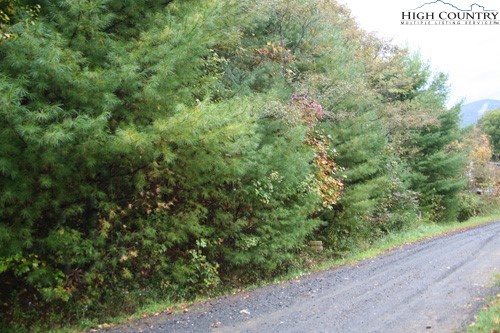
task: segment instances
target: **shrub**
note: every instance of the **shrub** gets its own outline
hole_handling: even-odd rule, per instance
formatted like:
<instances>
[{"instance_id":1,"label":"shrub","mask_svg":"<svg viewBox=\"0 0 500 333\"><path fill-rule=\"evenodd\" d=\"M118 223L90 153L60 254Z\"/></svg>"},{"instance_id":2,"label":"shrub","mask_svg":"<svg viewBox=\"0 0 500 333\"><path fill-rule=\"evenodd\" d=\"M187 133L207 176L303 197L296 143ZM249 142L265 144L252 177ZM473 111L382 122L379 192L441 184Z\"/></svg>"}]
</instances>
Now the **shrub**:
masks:
<instances>
[{"instance_id":1,"label":"shrub","mask_svg":"<svg viewBox=\"0 0 500 333\"><path fill-rule=\"evenodd\" d=\"M461 192L459 196L459 203L458 218L457 216L458 221L465 221L472 217L479 215L484 205L482 199L478 194L470 192Z\"/></svg>"}]
</instances>

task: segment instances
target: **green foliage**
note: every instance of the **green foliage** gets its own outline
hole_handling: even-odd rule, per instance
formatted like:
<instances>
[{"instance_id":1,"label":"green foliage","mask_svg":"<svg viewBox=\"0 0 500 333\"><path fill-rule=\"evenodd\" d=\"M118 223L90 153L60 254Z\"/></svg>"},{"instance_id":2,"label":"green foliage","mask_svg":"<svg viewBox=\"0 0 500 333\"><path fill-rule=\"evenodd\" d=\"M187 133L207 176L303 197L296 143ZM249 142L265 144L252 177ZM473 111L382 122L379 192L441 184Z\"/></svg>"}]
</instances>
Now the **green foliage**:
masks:
<instances>
[{"instance_id":1,"label":"green foliage","mask_svg":"<svg viewBox=\"0 0 500 333\"><path fill-rule=\"evenodd\" d=\"M479 215L484 205L480 197L477 193L472 193L464 192L459 194L459 203L458 218L457 216L458 221L465 221L475 216Z\"/></svg>"},{"instance_id":2,"label":"green foliage","mask_svg":"<svg viewBox=\"0 0 500 333\"><path fill-rule=\"evenodd\" d=\"M496 111L491 111L487 113L480 121L479 126L483 132L489 135L494 149L494 156L496 160L500 160L500 110L494 110Z\"/></svg>"},{"instance_id":3,"label":"green foliage","mask_svg":"<svg viewBox=\"0 0 500 333\"><path fill-rule=\"evenodd\" d=\"M434 126L423 130L414 137L420 150L411 157L414 170L412 177L412 188L421 194L422 207L431 220L438 221L455 219L458 210L457 199L458 193L464 188L466 181L463 175L465 167L465 154L457 148L459 136L458 126L459 122L458 107L447 111L440 116L440 126Z\"/></svg>"},{"instance_id":4,"label":"green foliage","mask_svg":"<svg viewBox=\"0 0 500 333\"><path fill-rule=\"evenodd\" d=\"M442 74L431 79L430 68L418 58L389 46L359 29L345 8L332 1L138 1L7 1L1 12L0 71L0 290L1 326L28 331L41 322L50 326L133 311L137 306L155 298L188 299L231 282L251 282L285 272L295 262L307 239L323 239L333 252L347 250L391 232L413 226L420 205L436 218L453 215L452 205L459 190L462 156L458 151L457 110L445 111L446 79Z\"/></svg>"},{"instance_id":5,"label":"green foliage","mask_svg":"<svg viewBox=\"0 0 500 333\"><path fill-rule=\"evenodd\" d=\"M345 174L346 189L334 214L325 218L329 223L325 231L329 238L338 239L337 232L341 235L349 234L349 237L368 237L370 226L370 219L374 216L375 212L382 202L389 180L384 173L386 158L383 152L385 143L383 134L376 122L373 121L373 113L368 112L334 127L329 131L332 135L332 140L337 150L339 156L338 161L340 165L346 169ZM340 232L338 225L340 221L346 230Z\"/></svg>"}]
</instances>

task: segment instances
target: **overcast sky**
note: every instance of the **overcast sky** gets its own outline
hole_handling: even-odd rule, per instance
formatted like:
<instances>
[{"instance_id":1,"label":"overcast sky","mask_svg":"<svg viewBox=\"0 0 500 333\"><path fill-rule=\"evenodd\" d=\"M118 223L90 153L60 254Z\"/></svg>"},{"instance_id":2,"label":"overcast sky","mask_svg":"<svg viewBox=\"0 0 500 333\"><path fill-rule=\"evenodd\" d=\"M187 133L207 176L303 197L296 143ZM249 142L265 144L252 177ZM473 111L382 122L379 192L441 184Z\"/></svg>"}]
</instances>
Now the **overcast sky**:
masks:
<instances>
[{"instance_id":1,"label":"overcast sky","mask_svg":"<svg viewBox=\"0 0 500 333\"><path fill-rule=\"evenodd\" d=\"M387 39L392 39L394 43L409 47L412 51L418 51L424 59L428 60L434 70L448 73L451 90L448 106L450 106L463 99L467 103L482 99L495 99L500 100L500 25L461 26L439 25L401 25L401 13L418 7L434 0L338 0L349 7L360 26L366 30L374 32ZM500 11L500 0L446 0L461 9L469 8L471 4L476 3L483 6L487 9ZM500 13L497 20L500 21Z\"/></svg>"}]
</instances>

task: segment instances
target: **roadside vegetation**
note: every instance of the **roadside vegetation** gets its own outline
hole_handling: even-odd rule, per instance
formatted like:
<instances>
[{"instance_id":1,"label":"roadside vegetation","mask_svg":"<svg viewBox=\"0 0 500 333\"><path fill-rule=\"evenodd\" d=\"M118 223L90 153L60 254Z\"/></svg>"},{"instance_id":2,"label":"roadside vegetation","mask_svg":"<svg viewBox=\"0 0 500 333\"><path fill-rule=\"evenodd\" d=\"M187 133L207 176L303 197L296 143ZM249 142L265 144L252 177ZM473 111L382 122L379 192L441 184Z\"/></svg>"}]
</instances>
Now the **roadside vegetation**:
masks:
<instances>
[{"instance_id":1,"label":"roadside vegetation","mask_svg":"<svg viewBox=\"0 0 500 333\"><path fill-rule=\"evenodd\" d=\"M487 113L480 119L479 126L482 132L483 132L490 137L492 148L493 146L493 160L500 163L500 129L498 125L500 122L500 110L495 110Z\"/></svg>"},{"instance_id":2,"label":"roadside vegetation","mask_svg":"<svg viewBox=\"0 0 500 333\"><path fill-rule=\"evenodd\" d=\"M355 264L360 261L372 258L391 251L399 247L472 228L500 220L500 209L491 207L485 213L462 222L457 221L446 223L424 223L413 229L389 234L364 249L359 248L353 249L339 256L333 256L327 253L308 251L304 254L308 256L307 264L291 268L288 273L266 280L262 279L252 284L220 288L209 295L201 295L189 301L156 300L142 305L133 314L104 318L97 320L90 319L81 321L76 325L55 329L53 333L72 333L93 328L103 329L146 317L153 317L165 313L171 314L182 313L192 305L205 301L211 298L242 292L252 289L295 279L299 279L305 275L324 270L342 266ZM493 332L493 330L480 330L485 327L495 328L497 324L498 312L496 298L484 307L482 312L477 315L478 326L474 328L475 322L471 327L472 332ZM483 314L484 310L488 310L488 314Z\"/></svg>"},{"instance_id":3,"label":"roadside vegetation","mask_svg":"<svg viewBox=\"0 0 500 333\"><path fill-rule=\"evenodd\" d=\"M5 331L40 331L82 323L93 323L133 313L146 304L177 303L240 288L315 267L338 258L358 258L351 253L387 248L407 237L411 240L447 227L450 221L465 221L498 204L498 179L489 162L494 154L490 136L479 128L459 129L459 105L447 109L447 79L418 56L358 28L347 9L332 0L210 1L103 0L49 1L6 0L0 4L0 284L0 330ZM325 250L320 254L311 253L308 242L321 240Z\"/></svg>"}]
</instances>

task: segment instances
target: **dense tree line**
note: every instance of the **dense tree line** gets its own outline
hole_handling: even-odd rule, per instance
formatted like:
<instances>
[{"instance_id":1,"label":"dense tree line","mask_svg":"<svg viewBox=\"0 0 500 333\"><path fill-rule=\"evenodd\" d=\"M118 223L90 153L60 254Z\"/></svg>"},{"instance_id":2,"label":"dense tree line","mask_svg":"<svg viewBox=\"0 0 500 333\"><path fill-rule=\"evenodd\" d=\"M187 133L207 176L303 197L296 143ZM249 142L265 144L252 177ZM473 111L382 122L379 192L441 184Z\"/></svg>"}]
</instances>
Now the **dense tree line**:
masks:
<instances>
[{"instance_id":1,"label":"dense tree line","mask_svg":"<svg viewBox=\"0 0 500 333\"><path fill-rule=\"evenodd\" d=\"M443 221L457 218L457 197L465 182L465 160L457 108L446 109L446 76L433 73L422 59L359 29L346 9L332 0L202 1L113 0L41 1L8 1L2 12L0 51L0 275L2 325L27 330L34 322L56 323L132 310L141 303L154 298L189 298L220 285L250 282L282 273L303 259L307 240L320 239L333 254L367 243L386 233L412 227L423 221Z\"/></svg>"}]
</instances>

